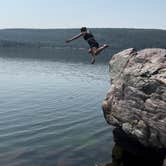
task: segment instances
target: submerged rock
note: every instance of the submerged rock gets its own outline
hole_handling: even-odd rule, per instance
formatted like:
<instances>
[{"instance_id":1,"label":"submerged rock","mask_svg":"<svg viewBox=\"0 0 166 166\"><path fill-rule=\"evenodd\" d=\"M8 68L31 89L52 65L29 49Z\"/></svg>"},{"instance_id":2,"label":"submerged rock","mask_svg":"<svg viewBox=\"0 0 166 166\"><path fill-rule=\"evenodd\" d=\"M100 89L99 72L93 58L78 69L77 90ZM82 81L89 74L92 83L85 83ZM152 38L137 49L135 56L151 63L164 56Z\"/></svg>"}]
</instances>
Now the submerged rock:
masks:
<instances>
[{"instance_id":1,"label":"submerged rock","mask_svg":"<svg viewBox=\"0 0 166 166\"><path fill-rule=\"evenodd\" d=\"M140 142L143 146L148 147L160 149L166 149L166 49L148 49L137 51L132 48L123 51L113 56L113 57L109 64L110 68L111 83L111 87L102 105L104 114L106 120L109 124L120 128L127 134Z\"/></svg>"}]
</instances>

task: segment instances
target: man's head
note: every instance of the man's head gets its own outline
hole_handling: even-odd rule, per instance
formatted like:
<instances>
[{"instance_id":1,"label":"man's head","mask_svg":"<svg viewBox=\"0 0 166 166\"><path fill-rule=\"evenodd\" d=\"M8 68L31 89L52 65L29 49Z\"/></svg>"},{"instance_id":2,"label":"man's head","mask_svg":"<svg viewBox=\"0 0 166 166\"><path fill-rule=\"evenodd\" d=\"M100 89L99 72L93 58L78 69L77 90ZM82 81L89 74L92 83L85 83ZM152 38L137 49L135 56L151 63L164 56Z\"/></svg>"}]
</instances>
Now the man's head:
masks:
<instances>
[{"instance_id":1,"label":"man's head","mask_svg":"<svg viewBox=\"0 0 166 166\"><path fill-rule=\"evenodd\" d=\"M82 32L87 32L87 28L85 27L83 27L79 30Z\"/></svg>"}]
</instances>

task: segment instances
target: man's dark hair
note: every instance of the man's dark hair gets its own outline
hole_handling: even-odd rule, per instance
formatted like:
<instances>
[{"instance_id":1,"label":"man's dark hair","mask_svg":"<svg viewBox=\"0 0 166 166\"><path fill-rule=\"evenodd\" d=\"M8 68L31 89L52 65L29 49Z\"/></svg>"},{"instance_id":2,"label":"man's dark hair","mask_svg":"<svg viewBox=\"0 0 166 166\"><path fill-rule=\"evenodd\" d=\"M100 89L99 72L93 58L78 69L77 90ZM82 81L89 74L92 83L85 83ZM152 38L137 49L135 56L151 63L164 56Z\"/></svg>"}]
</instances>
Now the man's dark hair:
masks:
<instances>
[{"instance_id":1,"label":"man's dark hair","mask_svg":"<svg viewBox=\"0 0 166 166\"><path fill-rule=\"evenodd\" d=\"M80 32L86 32L87 30L87 28L86 27L82 27L80 30L82 31Z\"/></svg>"}]
</instances>

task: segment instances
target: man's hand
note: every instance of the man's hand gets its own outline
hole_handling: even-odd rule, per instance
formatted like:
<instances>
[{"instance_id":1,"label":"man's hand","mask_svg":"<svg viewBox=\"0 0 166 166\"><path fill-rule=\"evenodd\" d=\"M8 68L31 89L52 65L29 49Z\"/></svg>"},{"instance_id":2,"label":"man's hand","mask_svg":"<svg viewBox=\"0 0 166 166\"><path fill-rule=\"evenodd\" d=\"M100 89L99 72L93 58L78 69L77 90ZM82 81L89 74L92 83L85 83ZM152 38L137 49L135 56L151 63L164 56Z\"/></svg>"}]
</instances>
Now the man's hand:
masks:
<instances>
[{"instance_id":1,"label":"man's hand","mask_svg":"<svg viewBox=\"0 0 166 166\"><path fill-rule=\"evenodd\" d=\"M66 43L68 43L72 40L66 40Z\"/></svg>"}]
</instances>

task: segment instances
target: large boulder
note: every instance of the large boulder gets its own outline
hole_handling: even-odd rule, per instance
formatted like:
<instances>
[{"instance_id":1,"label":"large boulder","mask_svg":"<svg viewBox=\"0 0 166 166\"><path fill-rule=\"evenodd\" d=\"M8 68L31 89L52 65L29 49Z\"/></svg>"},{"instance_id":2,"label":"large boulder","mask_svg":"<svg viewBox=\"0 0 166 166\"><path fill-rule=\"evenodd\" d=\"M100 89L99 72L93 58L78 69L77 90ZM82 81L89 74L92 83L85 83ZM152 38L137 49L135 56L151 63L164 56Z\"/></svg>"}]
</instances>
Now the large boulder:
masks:
<instances>
[{"instance_id":1,"label":"large boulder","mask_svg":"<svg viewBox=\"0 0 166 166\"><path fill-rule=\"evenodd\" d=\"M137 140L146 147L150 147L160 149L166 149L166 49L148 49L137 51L132 48L123 51L113 56L109 64L110 68L111 87L102 105L104 114L106 120L109 124L122 129L125 133Z\"/></svg>"}]
</instances>

